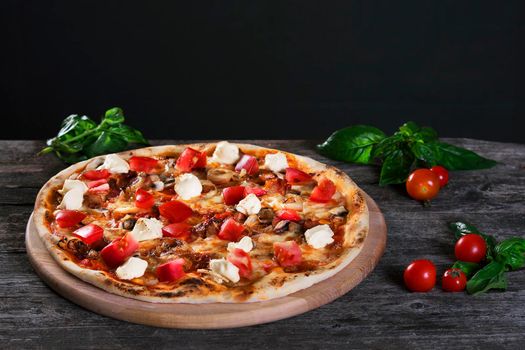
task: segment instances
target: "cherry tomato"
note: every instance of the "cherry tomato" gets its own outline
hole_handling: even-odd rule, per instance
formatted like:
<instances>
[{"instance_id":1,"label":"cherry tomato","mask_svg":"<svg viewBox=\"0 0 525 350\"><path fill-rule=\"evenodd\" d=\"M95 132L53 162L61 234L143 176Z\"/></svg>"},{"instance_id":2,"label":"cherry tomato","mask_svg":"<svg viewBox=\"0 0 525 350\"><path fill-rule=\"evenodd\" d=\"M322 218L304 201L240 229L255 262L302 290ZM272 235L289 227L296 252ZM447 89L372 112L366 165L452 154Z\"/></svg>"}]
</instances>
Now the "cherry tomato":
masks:
<instances>
[{"instance_id":1,"label":"cherry tomato","mask_svg":"<svg viewBox=\"0 0 525 350\"><path fill-rule=\"evenodd\" d=\"M87 183L88 189L95 188L104 184L106 184L108 183L107 179L103 178L101 179L90 181Z\"/></svg>"},{"instance_id":2,"label":"cherry tomato","mask_svg":"<svg viewBox=\"0 0 525 350\"><path fill-rule=\"evenodd\" d=\"M240 239L244 230L244 226L240 223L238 223L235 219L231 218L226 219L221 226L219 233L217 235L219 239L226 240L236 242Z\"/></svg>"},{"instance_id":3,"label":"cherry tomato","mask_svg":"<svg viewBox=\"0 0 525 350\"><path fill-rule=\"evenodd\" d=\"M160 215L166 218L170 223L174 223L181 222L185 220L193 214L192 209L184 203L176 200L173 200L168 202L163 203L159 208Z\"/></svg>"},{"instance_id":4,"label":"cherry tomato","mask_svg":"<svg viewBox=\"0 0 525 350\"><path fill-rule=\"evenodd\" d=\"M237 164L235 168L235 170L239 172L243 169L245 169L248 175L253 175L258 172L259 168L259 166L257 160L254 156L244 154Z\"/></svg>"},{"instance_id":5,"label":"cherry tomato","mask_svg":"<svg viewBox=\"0 0 525 350\"><path fill-rule=\"evenodd\" d=\"M180 171L185 172L189 172L197 168L202 168L206 166L207 156L205 152L200 152L192 148L187 147L180 155L176 162L176 166Z\"/></svg>"},{"instance_id":6,"label":"cherry tomato","mask_svg":"<svg viewBox=\"0 0 525 350\"><path fill-rule=\"evenodd\" d=\"M162 232L164 237L172 237L186 241L188 240L191 234L191 225L184 223L174 223L166 226L162 228Z\"/></svg>"},{"instance_id":7,"label":"cherry tomato","mask_svg":"<svg viewBox=\"0 0 525 350\"><path fill-rule=\"evenodd\" d=\"M487 249L486 242L479 234L467 234L462 237L456 242L455 249L455 255L457 259L461 261L477 263L484 259Z\"/></svg>"},{"instance_id":8,"label":"cherry tomato","mask_svg":"<svg viewBox=\"0 0 525 350\"><path fill-rule=\"evenodd\" d=\"M282 220L287 220L296 222L301 220L301 218L299 214L295 210L291 209L283 209L276 212L277 219L278 218Z\"/></svg>"},{"instance_id":9,"label":"cherry tomato","mask_svg":"<svg viewBox=\"0 0 525 350\"><path fill-rule=\"evenodd\" d=\"M87 215L79 211L73 210L61 210L56 213L55 218L57 225L62 228L68 228L76 225L83 220L86 216Z\"/></svg>"},{"instance_id":10,"label":"cherry tomato","mask_svg":"<svg viewBox=\"0 0 525 350\"><path fill-rule=\"evenodd\" d=\"M225 205L234 205L236 204L245 197L245 187L243 186L233 186L225 188L224 188L222 193Z\"/></svg>"},{"instance_id":11,"label":"cherry tomato","mask_svg":"<svg viewBox=\"0 0 525 350\"><path fill-rule=\"evenodd\" d=\"M336 187L334 183L330 180L326 178L322 178L312 192L309 199L314 202L325 203L329 201L336 192Z\"/></svg>"},{"instance_id":12,"label":"cherry tomato","mask_svg":"<svg viewBox=\"0 0 525 350\"><path fill-rule=\"evenodd\" d=\"M150 172L157 166L158 162L156 159L148 157L134 156L129 159L129 161L130 169L137 172L143 172L148 173Z\"/></svg>"},{"instance_id":13,"label":"cherry tomato","mask_svg":"<svg viewBox=\"0 0 525 350\"><path fill-rule=\"evenodd\" d=\"M155 203L155 199L153 195L147 191L143 189L138 189L135 194L135 206L138 208L145 209L149 210L154 204Z\"/></svg>"},{"instance_id":14,"label":"cherry tomato","mask_svg":"<svg viewBox=\"0 0 525 350\"><path fill-rule=\"evenodd\" d=\"M406 182L406 188L409 195L414 199L422 201L427 201L433 199L438 193L440 189L439 178L435 173L428 169L418 169L410 174Z\"/></svg>"},{"instance_id":15,"label":"cherry tomato","mask_svg":"<svg viewBox=\"0 0 525 350\"><path fill-rule=\"evenodd\" d=\"M100 253L102 258L106 264L111 268L117 267L123 263L136 251L138 247L138 243L130 233L128 233L123 236L115 238L112 242L102 249Z\"/></svg>"},{"instance_id":16,"label":"cherry tomato","mask_svg":"<svg viewBox=\"0 0 525 350\"><path fill-rule=\"evenodd\" d=\"M290 168L286 168L286 171L285 178L287 182L292 184L299 183L307 182L312 180L312 177L308 174L300 170L294 168L288 167Z\"/></svg>"},{"instance_id":17,"label":"cherry tomato","mask_svg":"<svg viewBox=\"0 0 525 350\"><path fill-rule=\"evenodd\" d=\"M73 232L73 236L77 237L87 244L90 245L98 241L103 238L104 229L97 225L93 224L89 224L78 229Z\"/></svg>"},{"instance_id":18,"label":"cherry tomato","mask_svg":"<svg viewBox=\"0 0 525 350\"><path fill-rule=\"evenodd\" d=\"M164 282L169 282L177 280L184 276L186 274L184 270L185 260L182 258L178 258L169 262L159 265L156 270L156 274L159 281Z\"/></svg>"},{"instance_id":19,"label":"cherry tomato","mask_svg":"<svg viewBox=\"0 0 525 350\"><path fill-rule=\"evenodd\" d=\"M273 246L274 250L274 256L279 265L283 267L289 267L299 265L302 261L302 252L298 244L294 241L285 241L283 242L274 242Z\"/></svg>"},{"instance_id":20,"label":"cherry tomato","mask_svg":"<svg viewBox=\"0 0 525 350\"><path fill-rule=\"evenodd\" d=\"M239 269L239 276L246 278L250 278L253 270L251 260L249 254L241 249L237 248L228 254L227 260L229 261Z\"/></svg>"},{"instance_id":21,"label":"cherry tomato","mask_svg":"<svg viewBox=\"0 0 525 350\"><path fill-rule=\"evenodd\" d=\"M267 194L267 191L261 188L257 187L251 187L247 186L246 188L245 186L245 196L252 193L259 197L264 195Z\"/></svg>"},{"instance_id":22,"label":"cherry tomato","mask_svg":"<svg viewBox=\"0 0 525 350\"><path fill-rule=\"evenodd\" d=\"M434 166L429 169L433 172L437 175L438 175L440 186L441 188L447 185L449 178L449 174L447 170L444 167L440 166Z\"/></svg>"},{"instance_id":23,"label":"cherry tomato","mask_svg":"<svg viewBox=\"0 0 525 350\"><path fill-rule=\"evenodd\" d=\"M464 290L466 286L467 278L464 272L460 269L456 268L452 268L445 271L445 272L442 278L442 287L444 291L451 292L459 292Z\"/></svg>"},{"instance_id":24,"label":"cherry tomato","mask_svg":"<svg viewBox=\"0 0 525 350\"><path fill-rule=\"evenodd\" d=\"M404 274L404 281L406 286L410 291L415 292L427 292L431 290L435 285L436 281L436 269L434 265L431 261L427 260L415 260L405 269Z\"/></svg>"},{"instance_id":25,"label":"cherry tomato","mask_svg":"<svg viewBox=\"0 0 525 350\"><path fill-rule=\"evenodd\" d=\"M87 171L82 174L82 177L88 180L95 180L106 179L110 176L110 172L106 169L102 169L100 170L91 170Z\"/></svg>"}]
</instances>

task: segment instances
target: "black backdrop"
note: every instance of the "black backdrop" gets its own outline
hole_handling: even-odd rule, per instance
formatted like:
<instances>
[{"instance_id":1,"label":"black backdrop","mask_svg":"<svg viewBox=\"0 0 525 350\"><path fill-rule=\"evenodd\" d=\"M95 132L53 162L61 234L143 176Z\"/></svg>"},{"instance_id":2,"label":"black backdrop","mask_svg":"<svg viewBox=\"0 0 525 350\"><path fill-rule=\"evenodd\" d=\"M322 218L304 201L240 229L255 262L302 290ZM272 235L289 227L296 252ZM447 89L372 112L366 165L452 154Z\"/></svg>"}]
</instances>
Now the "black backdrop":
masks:
<instances>
[{"instance_id":1,"label":"black backdrop","mask_svg":"<svg viewBox=\"0 0 525 350\"><path fill-rule=\"evenodd\" d=\"M444 136L461 136L496 140L524 142L524 10L523 1L322 1L140 1L22 1L4 0L0 3L2 32L2 123L0 138L45 138L55 134L62 119L70 113L84 113L97 118L107 107L120 106L125 110L129 124L139 128L150 138L323 138L333 130L354 123L369 123L390 131L407 119L435 127Z\"/></svg>"}]
</instances>

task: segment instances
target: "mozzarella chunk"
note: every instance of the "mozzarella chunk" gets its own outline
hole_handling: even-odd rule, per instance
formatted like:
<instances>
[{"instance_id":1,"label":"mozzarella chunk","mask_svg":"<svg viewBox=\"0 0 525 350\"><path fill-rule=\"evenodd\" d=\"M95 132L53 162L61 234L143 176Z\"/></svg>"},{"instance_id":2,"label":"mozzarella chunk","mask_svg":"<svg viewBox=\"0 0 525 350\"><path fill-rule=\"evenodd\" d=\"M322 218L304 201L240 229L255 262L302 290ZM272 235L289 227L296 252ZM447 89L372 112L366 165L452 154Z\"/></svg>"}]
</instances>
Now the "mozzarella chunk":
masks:
<instances>
[{"instance_id":1,"label":"mozzarella chunk","mask_svg":"<svg viewBox=\"0 0 525 350\"><path fill-rule=\"evenodd\" d=\"M346 208L343 206L339 206L334 208L333 208L329 210L329 214L330 213L334 215L339 215L344 213L347 212Z\"/></svg>"},{"instance_id":2,"label":"mozzarella chunk","mask_svg":"<svg viewBox=\"0 0 525 350\"><path fill-rule=\"evenodd\" d=\"M85 193L88 189L87 185L82 181L78 180L65 179L62 190L60 191L63 195L64 194L74 189L79 189L81 190Z\"/></svg>"},{"instance_id":3,"label":"mozzarella chunk","mask_svg":"<svg viewBox=\"0 0 525 350\"><path fill-rule=\"evenodd\" d=\"M235 265L223 258L221 259L214 259L210 260L209 265L211 271L221 276L234 283L238 282L240 279L239 273L239 269Z\"/></svg>"},{"instance_id":4,"label":"mozzarella chunk","mask_svg":"<svg viewBox=\"0 0 525 350\"><path fill-rule=\"evenodd\" d=\"M127 261L116 269L116 275L121 279L125 280L129 280L143 276L148 265L147 261L141 259L136 257L130 257Z\"/></svg>"},{"instance_id":5,"label":"mozzarella chunk","mask_svg":"<svg viewBox=\"0 0 525 350\"><path fill-rule=\"evenodd\" d=\"M253 243L252 239L248 236L244 236L237 243L233 242L229 242L227 248L227 250L231 252L238 248L239 249L241 249L247 253L251 251L253 248Z\"/></svg>"},{"instance_id":6,"label":"mozzarella chunk","mask_svg":"<svg viewBox=\"0 0 525 350\"><path fill-rule=\"evenodd\" d=\"M83 201L84 197L84 193L89 189L84 182L77 180L66 179L64 183L63 187L60 191L63 195L62 201L58 207L59 208L64 208L68 210L78 210L82 208Z\"/></svg>"},{"instance_id":7,"label":"mozzarella chunk","mask_svg":"<svg viewBox=\"0 0 525 350\"><path fill-rule=\"evenodd\" d=\"M139 218L135 224L134 228L131 232L131 234L138 242L148 240L159 238L163 237L162 230L163 225L160 220L153 218Z\"/></svg>"},{"instance_id":8,"label":"mozzarella chunk","mask_svg":"<svg viewBox=\"0 0 525 350\"><path fill-rule=\"evenodd\" d=\"M239 158L239 149L237 145L230 143L226 141L222 141L217 144L215 150L212 157L217 162L225 164L234 164Z\"/></svg>"},{"instance_id":9,"label":"mozzarella chunk","mask_svg":"<svg viewBox=\"0 0 525 350\"><path fill-rule=\"evenodd\" d=\"M128 162L127 162L119 156L115 154L108 154L105 158L104 163L97 169L106 169L110 171L112 173L127 173L130 169Z\"/></svg>"},{"instance_id":10,"label":"mozzarella chunk","mask_svg":"<svg viewBox=\"0 0 525 350\"><path fill-rule=\"evenodd\" d=\"M276 173L278 173L284 170L288 167L288 163L285 154L278 152L278 153L272 154L268 154L265 156L265 160L264 167Z\"/></svg>"},{"instance_id":11,"label":"mozzarella chunk","mask_svg":"<svg viewBox=\"0 0 525 350\"><path fill-rule=\"evenodd\" d=\"M186 173L176 178L175 191L182 199L187 200L193 197L199 196L202 191L202 185L199 179L194 175L190 173Z\"/></svg>"},{"instance_id":12,"label":"mozzarella chunk","mask_svg":"<svg viewBox=\"0 0 525 350\"><path fill-rule=\"evenodd\" d=\"M334 241L332 237L334 234L329 225L325 224L323 225L319 225L305 231L304 235L308 244L314 248L319 249L324 247L329 244L330 244Z\"/></svg>"},{"instance_id":13,"label":"mozzarella chunk","mask_svg":"<svg viewBox=\"0 0 525 350\"><path fill-rule=\"evenodd\" d=\"M252 193L248 195L243 199L236 205L236 210L246 215L251 215L258 214L261 209L261 203L257 196Z\"/></svg>"}]
</instances>

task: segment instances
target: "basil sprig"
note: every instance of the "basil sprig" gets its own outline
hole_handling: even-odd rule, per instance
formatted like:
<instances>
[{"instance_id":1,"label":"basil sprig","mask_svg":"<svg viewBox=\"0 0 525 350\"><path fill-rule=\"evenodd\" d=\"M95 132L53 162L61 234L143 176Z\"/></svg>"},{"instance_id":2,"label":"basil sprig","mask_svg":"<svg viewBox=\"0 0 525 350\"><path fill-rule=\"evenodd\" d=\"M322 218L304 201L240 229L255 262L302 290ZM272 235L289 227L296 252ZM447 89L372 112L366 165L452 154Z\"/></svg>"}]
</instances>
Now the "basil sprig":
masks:
<instances>
[{"instance_id":1,"label":"basil sprig","mask_svg":"<svg viewBox=\"0 0 525 350\"><path fill-rule=\"evenodd\" d=\"M106 111L100 123L98 124L87 116L71 115L64 119L62 123L61 128L56 137L47 140L47 146L40 151L38 154L55 153L57 157L67 163L74 163L80 161L99 155L118 152L126 149L131 144L135 144L148 145L149 143L144 137L141 132L123 123L125 119L124 114L121 108L115 107Z\"/></svg>"},{"instance_id":2,"label":"basil sprig","mask_svg":"<svg viewBox=\"0 0 525 350\"><path fill-rule=\"evenodd\" d=\"M403 183L414 168L440 165L450 170L468 170L489 168L495 165L495 161L483 157L470 150L439 141L436 131L428 127L421 127L412 121L404 124L392 135L387 137L382 131L372 126L360 125L351 126L334 132L326 141L317 146L320 153L332 159L361 164L372 164L377 160L382 162L379 184L383 185Z\"/></svg>"},{"instance_id":3,"label":"basil sprig","mask_svg":"<svg viewBox=\"0 0 525 350\"><path fill-rule=\"evenodd\" d=\"M492 289L506 290L508 284L505 272L519 269L525 266L525 238L517 237L510 238L498 243L494 237L480 232L477 228L470 224L462 222L453 222L449 224L450 229L454 232L456 240L467 234L471 233L480 235L485 241L487 245L487 251L485 261L479 264L475 263L456 261L452 267L461 269L469 279L466 287L468 294L480 294Z\"/></svg>"}]
</instances>

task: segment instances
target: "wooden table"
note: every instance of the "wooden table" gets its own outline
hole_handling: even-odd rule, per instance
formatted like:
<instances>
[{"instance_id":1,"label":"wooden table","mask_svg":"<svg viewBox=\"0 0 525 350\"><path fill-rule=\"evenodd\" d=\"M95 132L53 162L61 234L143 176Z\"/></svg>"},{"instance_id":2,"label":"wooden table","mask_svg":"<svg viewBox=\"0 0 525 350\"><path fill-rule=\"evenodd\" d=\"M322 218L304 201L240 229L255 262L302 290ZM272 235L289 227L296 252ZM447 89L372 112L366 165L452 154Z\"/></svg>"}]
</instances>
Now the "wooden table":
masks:
<instances>
[{"instance_id":1,"label":"wooden table","mask_svg":"<svg viewBox=\"0 0 525 350\"><path fill-rule=\"evenodd\" d=\"M525 145L452 138L449 142L472 149L502 163L493 169L452 173L451 181L428 209L407 198L402 187L381 187L377 185L378 171L375 167L351 165L329 161L314 151L315 142L302 140L288 141L248 141L259 145L278 148L312 157L335 165L346 171L382 207L389 229L386 252L376 269L367 279L349 293L330 304L297 317L268 324L237 329L198 331L153 328L110 319L83 309L57 295L36 276L28 261L24 245L24 231L37 192L47 179L65 166L52 156L35 157L44 142L30 141L0 141L0 344L1 348L45 347L82 348L177 348L190 349L208 347L220 349L281 348L402 348L426 349L447 348L523 348L525 337L525 271L509 273L509 289L504 293L495 292L475 297L460 293L443 293L438 286L427 294L411 294L402 285L402 270L414 258L428 258L434 261L440 274L453 262L453 238L445 226L448 221L462 219L474 223L484 232L493 234L500 239L513 235L525 235ZM179 143L183 141L159 141L154 144Z\"/></svg>"}]
</instances>

